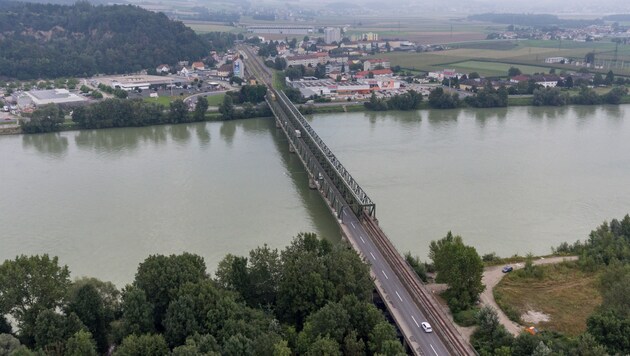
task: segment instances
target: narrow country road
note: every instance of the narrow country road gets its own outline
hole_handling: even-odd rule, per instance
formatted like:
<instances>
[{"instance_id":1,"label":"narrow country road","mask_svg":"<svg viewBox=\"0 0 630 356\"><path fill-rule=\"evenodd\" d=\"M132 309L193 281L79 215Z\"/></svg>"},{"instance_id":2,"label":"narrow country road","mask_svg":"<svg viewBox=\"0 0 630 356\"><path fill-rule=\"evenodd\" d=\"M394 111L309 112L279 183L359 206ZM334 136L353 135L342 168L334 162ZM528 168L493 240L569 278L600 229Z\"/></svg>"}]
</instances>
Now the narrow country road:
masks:
<instances>
[{"instance_id":1,"label":"narrow country road","mask_svg":"<svg viewBox=\"0 0 630 356\"><path fill-rule=\"evenodd\" d=\"M505 326L508 331L516 337L523 330L523 326L511 321L499 307L494 299L493 292L494 287L498 284L505 274L502 271L503 265L488 267L484 270L482 281L486 288L480 297L481 304L493 307L496 310L501 324ZM534 260L533 264L538 265L559 263L563 261L570 261L577 260L578 256L563 256L559 257L543 258ZM516 271L516 269L524 268L524 263L517 263L512 265Z\"/></svg>"}]
</instances>

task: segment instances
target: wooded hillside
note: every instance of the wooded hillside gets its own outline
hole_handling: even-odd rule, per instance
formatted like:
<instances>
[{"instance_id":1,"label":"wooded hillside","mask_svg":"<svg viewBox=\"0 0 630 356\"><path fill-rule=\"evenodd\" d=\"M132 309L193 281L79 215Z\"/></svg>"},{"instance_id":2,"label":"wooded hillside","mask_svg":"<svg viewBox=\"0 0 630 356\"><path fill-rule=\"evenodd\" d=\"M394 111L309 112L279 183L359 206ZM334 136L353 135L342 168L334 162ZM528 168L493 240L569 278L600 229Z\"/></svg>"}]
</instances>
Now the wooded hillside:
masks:
<instances>
[{"instance_id":1,"label":"wooded hillside","mask_svg":"<svg viewBox=\"0 0 630 356\"><path fill-rule=\"evenodd\" d=\"M151 12L132 5L95 6L83 1L71 6L0 1L0 76L20 79L49 78L69 76L87 76L98 73L110 74L131 72L147 68L153 68L162 63L173 64L180 60L198 60L207 55L210 45L181 23L169 20L164 14Z\"/></svg>"}]
</instances>

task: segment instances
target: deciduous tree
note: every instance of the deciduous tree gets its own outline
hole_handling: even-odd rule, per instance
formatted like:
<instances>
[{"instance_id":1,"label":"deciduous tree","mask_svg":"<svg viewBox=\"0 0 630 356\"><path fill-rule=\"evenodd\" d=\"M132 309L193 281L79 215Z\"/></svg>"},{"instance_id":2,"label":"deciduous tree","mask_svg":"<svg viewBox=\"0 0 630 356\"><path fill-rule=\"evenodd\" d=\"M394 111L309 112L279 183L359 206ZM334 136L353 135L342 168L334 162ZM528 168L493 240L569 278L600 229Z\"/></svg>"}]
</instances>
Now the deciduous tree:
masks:
<instances>
[{"instance_id":1,"label":"deciduous tree","mask_svg":"<svg viewBox=\"0 0 630 356\"><path fill-rule=\"evenodd\" d=\"M194 121L202 121L205 119L205 115L207 111L209 106L208 101L204 96L199 96L195 107L194 116Z\"/></svg>"},{"instance_id":2,"label":"deciduous tree","mask_svg":"<svg viewBox=\"0 0 630 356\"><path fill-rule=\"evenodd\" d=\"M113 356L166 356L170 354L170 351L163 337L160 335L145 334L140 336L134 335L127 336L116 350Z\"/></svg>"},{"instance_id":3,"label":"deciduous tree","mask_svg":"<svg viewBox=\"0 0 630 356\"><path fill-rule=\"evenodd\" d=\"M67 266L60 266L57 257L50 258L47 254L27 257L23 255L15 258L15 260L6 260L0 267L0 315L8 314L16 320L20 329L20 336L27 345L33 345L35 340L33 333L36 321L40 312L47 309L53 309L61 306L70 284L69 273Z\"/></svg>"},{"instance_id":4,"label":"deciduous tree","mask_svg":"<svg viewBox=\"0 0 630 356\"><path fill-rule=\"evenodd\" d=\"M68 339L66 343L66 350L64 356L97 356L98 354L96 350L96 344L92 337L91 333L87 331L79 331Z\"/></svg>"},{"instance_id":5,"label":"deciduous tree","mask_svg":"<svg viewBox=\"0 0 630 356\"><path fill-rule=\"evenodd\" d=\"M162 322L166 313L169 304L174 297L181 286L188 282L198 282L207 278L205 262L202 257L188 253L167 256L161 255L154 255L150 256L141 263L135 276L134 285L144 291L148 301L153 304L154 310L154 320L156 330L163 330Z\"/></svg>"},{"instance_id":6,"label":"deciduous tree","mask_svg":"<svg viewBox=\"0 0 630 356\"><path fill-rule=\"evenodd\" d=\"M474 247L464 245L460 236L453 236L450 231L446 237L440 240L431 242L430 247L430 256L433 261L437 274L436 280L448 284L447 296L449 305L454 312L471 307L479 295L485 288L481 281L483 272L483 263Z\"/></svg>"}]
</instances>

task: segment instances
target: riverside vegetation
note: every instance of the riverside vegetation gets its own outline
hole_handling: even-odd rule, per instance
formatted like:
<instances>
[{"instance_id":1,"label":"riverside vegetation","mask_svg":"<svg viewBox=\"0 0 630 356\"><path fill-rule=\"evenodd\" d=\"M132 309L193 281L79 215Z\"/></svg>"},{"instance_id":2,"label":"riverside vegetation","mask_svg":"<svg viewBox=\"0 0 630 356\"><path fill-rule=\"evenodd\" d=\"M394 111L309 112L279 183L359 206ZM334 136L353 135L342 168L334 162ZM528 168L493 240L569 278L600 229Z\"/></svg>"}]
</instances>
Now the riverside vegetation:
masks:
<instances>
[{"instance_id":1,"label":"riverside vegetation","mask_svg":"<svg viewBox=\"0 0 630 356\"><path fill-rule=\"evenodd\" d=\"M355 252L342 245L336 246L309 233L299 234L282 252L263 245L249 252L249 257L227 255L219 264L215 276L211 278L201 257L187 253L169 256L151 255L139 265L133 282L120 290L110 283L90 278L71 281L68 268L49 256L19 256L0 265L0 349L6 355L95 355L102 354L125 355L342 355L405 355L404 348L397 338L395 329L372 303L373 286L368 267ZM18 324L15 330L5 318L8 314Z\"/></svg>"},{"instance_id":2,"label":"riverside vegetation","mask_svg":"<svg viewBox=\"0 0 630 356\"><path fill-rule=\"evenodd\" d=\"M590 284L593 274L597 275L595 284L601 296L601 302L586 319L586 331L569 335L545 329L535 335L523 332L515 338L500 324L496 311L487 306L473 312L474 320L469 325L478 325L471 338L471 342L480 355L511 355L515 356L538 355L625 355L630 353L630 216L626 215L623 219L606 222L590 233L586 241L572 244L564 243L553 249L554 254L579 256L577 262L554 266L535 266L531 254L526 258L524 268L512 272L505 278L511 281L520 281L523 286L534 286L545 282L546 274L552 268L587 280L576 283ZM437 270L437 280L448 284L448 289L445 296L457 322L460 311L471 310L471 298L476 298L483 289L480 273L484 269L480 258L472 248L466 248L460 238L449 233L445 238L431 243L431 255L433 265L423 264L408 254L405 258L421 276L428 268ZM565 304L580 308L579 300L582 294L568 296L565 292L560 300L546 300L550 303ZM498 303L514 321L521 322L518 313L510 312L510 301L498 297ZM584 306L593 310L590 299ZM466 266L473 266L470 271L460 269ZM528 287L525 294L536 292ZM449 261L446 265L439 261ZM553 278L559 274L554 272ZM574 313L578 316L584 313Z\"/></svg>"},{"instance_id":3,"label":"riverside vegetation","mask_svg":"<svg viewBox=\"0 0 630 356\"><path fill-rule=\"evenodd\" d=\"M174 124L204 121L208 119L208 100L202 96L198 96L193 112L189 112L186 104L180 99L172 101L167 108L163 105L138 99L129 100L122 98L105 99L88 106L77 107L72 110L72 121L76 128L83 129L94 129L120 127L134 127L164 124ZM271 112L266 105L256 105L263 101L266 93L266 87L258 85L240 87L240 92L228 92L219 108L221 115L218 119L227 120L270 116ZM21 120L20 125L24 133L39 133L60 131L64 126L66 111L56 104L49 104L39 108L32 113L30 120ZM240 108L235 107L234 102L243 106Z\"/></svg>"}]
</instances>

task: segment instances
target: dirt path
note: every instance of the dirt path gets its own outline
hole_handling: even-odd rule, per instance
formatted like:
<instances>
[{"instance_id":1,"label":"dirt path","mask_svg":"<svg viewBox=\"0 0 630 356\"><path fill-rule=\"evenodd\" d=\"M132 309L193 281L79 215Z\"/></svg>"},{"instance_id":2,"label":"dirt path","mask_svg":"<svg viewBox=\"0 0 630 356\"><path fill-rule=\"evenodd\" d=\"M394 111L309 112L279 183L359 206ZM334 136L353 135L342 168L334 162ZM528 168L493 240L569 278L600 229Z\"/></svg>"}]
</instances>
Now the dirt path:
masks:
<instances>
[{"instance_id":1,"label":"dirt path","mask_svg":"<svg viewBox=\"0 0 630 356\"><path fill-rule=\"evenodd\" d=\"M505 274L501 272L502 266L492 266L485 269L483 274L482 283L487 287L480 296L480 300L483 305L488 305L492 307L497 311L500 323L504 325L509 332L516 336L522 331L523 327L509 319L499 307L496 302L493 295L493 290ZM538 265L558 263L566 260L567 261L577 260L577 256L562 256L564 257L541 258L533 261L534 265ZM516 269L523 268L524 262L511 265Z\"/></svg>"}]
</instances>

